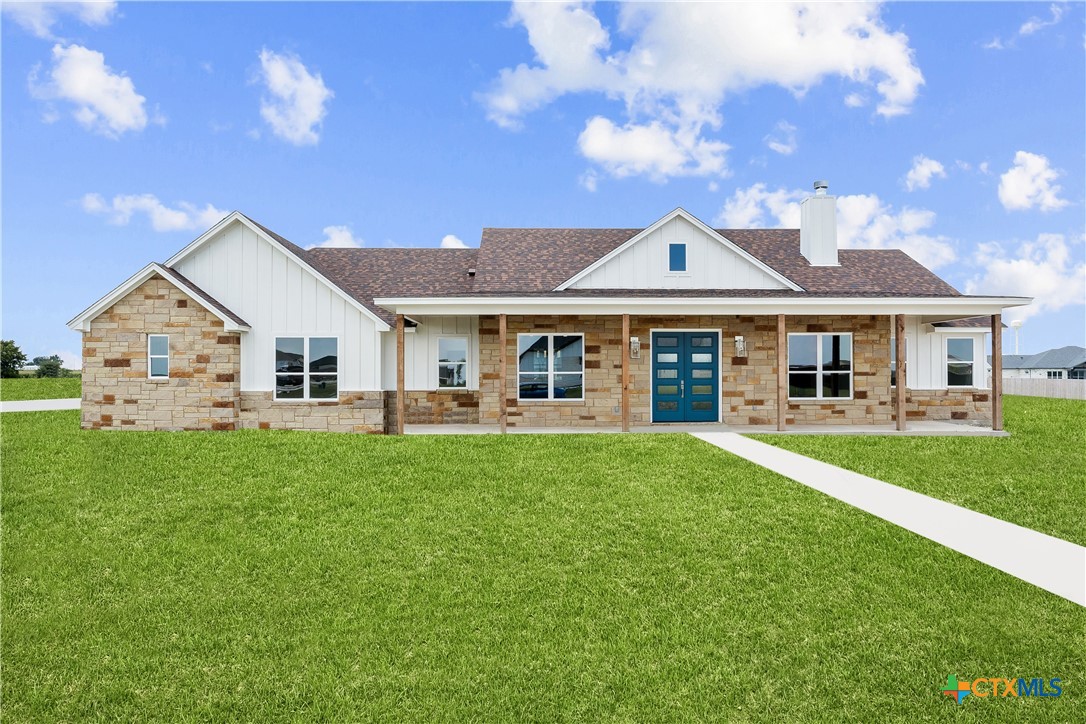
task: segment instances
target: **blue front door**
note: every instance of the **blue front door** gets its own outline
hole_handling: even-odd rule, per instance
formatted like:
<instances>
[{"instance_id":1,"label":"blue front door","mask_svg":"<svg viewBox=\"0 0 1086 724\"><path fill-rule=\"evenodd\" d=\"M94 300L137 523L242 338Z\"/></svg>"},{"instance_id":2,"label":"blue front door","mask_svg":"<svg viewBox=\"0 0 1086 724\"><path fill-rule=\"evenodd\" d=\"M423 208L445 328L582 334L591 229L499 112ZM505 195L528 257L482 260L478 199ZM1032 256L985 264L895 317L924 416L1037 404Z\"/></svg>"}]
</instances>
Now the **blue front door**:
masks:
<instances>
[{"instance_id":1,"label":"blue front door","mask_svg":"<svg viewBox=\"0 0 1086 724\"><path fill-rule=\"evenodd\" d=\"M654 422L716 422L719 417L719 336L714 332L657 332L652 335L650 351L652 355L652 418Z\"/></svg>"}]
</instances>

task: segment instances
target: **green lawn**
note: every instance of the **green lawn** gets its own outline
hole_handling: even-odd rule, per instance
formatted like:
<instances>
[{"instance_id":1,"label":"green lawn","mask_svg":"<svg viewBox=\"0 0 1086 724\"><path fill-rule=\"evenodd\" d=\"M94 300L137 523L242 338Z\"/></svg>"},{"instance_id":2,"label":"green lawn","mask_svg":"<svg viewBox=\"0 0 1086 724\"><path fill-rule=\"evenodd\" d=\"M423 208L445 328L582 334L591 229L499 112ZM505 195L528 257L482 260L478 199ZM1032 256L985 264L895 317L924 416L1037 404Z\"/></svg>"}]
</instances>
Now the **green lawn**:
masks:
<instances>
[{"instance_id":1,"label":"green lawn","mask_svg":"<svg viewBox=\"0 0 1086 724\"><path fill-rule=\"evenodd\" d=\"M83 432L76 411L2 415L2 694L5 721L115 720L672 721L981 721L1026 718L1062 722L1086 719L1086 617L1082 608L683 435L474 436L390 437L278 432L200 433ZM939 694L947 675L1064 678L1064 695L1057 699L967 699L960 707Z\"/></svg>"},{"instance_id":2,"label":"green lawn","mask_svg":"<svg viewBox=\"0 0 1086 724\"><path fill-rule=\"evenodd\" d=\"M1015 396L1004 397L1005 427L1012 435L1008 438L758 435L757 439L1085 546L1086 544L1086 402Z\"/></svg>"},{"instance_id":3,"label":"green lawn","mask_svg":"<svg viewBox=\"0 0 1086 724\"><path fill-rule=\"evenodd\" d=\"M7 401L47 399L78 398L81 396L81 378L77 377L63 378L39 378L28 377L24 378L8 378L0 379L0 400Z\"/></svg>"}]
</instances>

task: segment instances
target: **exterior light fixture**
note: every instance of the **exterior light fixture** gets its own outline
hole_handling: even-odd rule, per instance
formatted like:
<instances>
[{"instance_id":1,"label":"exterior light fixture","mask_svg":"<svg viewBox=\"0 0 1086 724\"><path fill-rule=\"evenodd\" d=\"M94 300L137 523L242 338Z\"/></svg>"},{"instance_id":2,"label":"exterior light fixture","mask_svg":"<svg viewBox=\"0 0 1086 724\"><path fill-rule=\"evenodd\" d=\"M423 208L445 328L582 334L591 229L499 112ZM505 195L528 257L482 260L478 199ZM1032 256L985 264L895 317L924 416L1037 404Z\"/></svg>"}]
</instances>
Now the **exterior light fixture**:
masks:
<instances>
[{"instance_id":1,"label":"exterior light fixture","mask_svg":"<svg viewBox=\"0 0 1086 724\"><path fill-rule=\"evenodd\" d=\"M740 335L735 337L735 357L746 357L747 355L745 341L743 336Z\"/></svg>"}]
</instances>

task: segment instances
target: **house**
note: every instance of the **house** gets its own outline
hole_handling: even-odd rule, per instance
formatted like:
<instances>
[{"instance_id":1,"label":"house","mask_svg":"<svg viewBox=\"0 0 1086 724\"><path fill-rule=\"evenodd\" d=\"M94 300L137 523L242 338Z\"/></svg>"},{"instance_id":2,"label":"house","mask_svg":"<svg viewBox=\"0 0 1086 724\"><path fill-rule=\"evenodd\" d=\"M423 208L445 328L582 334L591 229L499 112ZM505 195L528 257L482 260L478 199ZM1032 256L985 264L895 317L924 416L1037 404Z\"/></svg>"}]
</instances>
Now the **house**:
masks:
<instances>
[{"instance_id":1,"label":"house","mask_svg":"<svg viewBox=\"0 0 1086 724\"><path fill-rule=\"evenodd\" d=\"M239 212L232 213L164 263L150 263L68 323L83 334L83 427L110 429L295 429L401 433L405 424L479 424L500 427L609 427L701 422L737 426L813 424L906 424L906 420L962 420L1001 429L999 374L991 390L983 372L987 333L999 328L1002 309L1029 303L1028 298L963 295L900 250L837 249L835 199L821 182L802 204L801 229L713 229L679 208L645 228L585 229L485 228L478 249L303 249Z\"/></svg>"},{"instance_id":2,"label":"house","mask_svg":"<svg viewBox=\"0 0 1086 724\"><path fill-rule=\"evenodd\" d=\"M1070 379L1086 379L1086 348L1075 346L1067 346L1031 355L1002 355L1003 378Z\"/></svg>"}]
</instances>

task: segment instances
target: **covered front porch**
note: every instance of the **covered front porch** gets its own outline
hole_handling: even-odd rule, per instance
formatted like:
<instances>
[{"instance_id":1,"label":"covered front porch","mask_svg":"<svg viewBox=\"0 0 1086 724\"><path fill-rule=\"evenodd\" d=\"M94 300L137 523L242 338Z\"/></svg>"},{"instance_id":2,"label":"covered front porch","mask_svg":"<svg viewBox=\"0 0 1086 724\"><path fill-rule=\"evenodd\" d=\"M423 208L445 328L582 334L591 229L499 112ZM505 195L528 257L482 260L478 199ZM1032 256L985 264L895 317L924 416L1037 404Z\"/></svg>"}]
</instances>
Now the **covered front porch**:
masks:
<instances>
[{"instance_id":1,"label":"covered front porch","mask_svg":"<svg viewBox=\"0 0 1086 724\"><path fill-rule=\"evenodd\" d=\"M844 435L1006 437L1010 434L1003 430L995 430L986 424L963 421L936 421L921 420L911 422L905 430L899 430L895 424L866 424L829 426L821 425L792 425L779 432L774 425L731 425L719 423L661 423L633 426L625 431L620 427L598 427L588 428L566 427L523 427L507 428L507 434L614 434L626 432L638 434L728 432L748 434ZM499 424L405 424L404 435L464 435L503 434Z\"/></svg>"}]
</instances>

